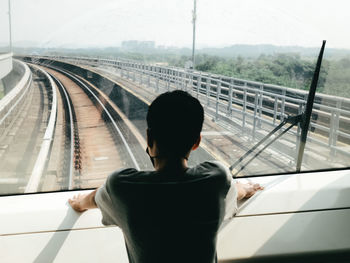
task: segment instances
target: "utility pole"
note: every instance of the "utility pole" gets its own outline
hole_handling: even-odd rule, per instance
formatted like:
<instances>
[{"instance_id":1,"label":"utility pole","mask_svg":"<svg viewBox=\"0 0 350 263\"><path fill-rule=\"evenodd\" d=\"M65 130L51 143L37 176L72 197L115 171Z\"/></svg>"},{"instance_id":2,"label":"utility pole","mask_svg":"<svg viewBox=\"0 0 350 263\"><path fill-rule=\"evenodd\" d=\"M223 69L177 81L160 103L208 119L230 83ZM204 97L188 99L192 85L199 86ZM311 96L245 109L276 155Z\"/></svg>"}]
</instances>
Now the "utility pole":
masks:
<instances>
[{"instance_id":1,"label":"utility pole","mask_svg":"<svg viewBox=\"0 0 350 263\"><path fill-rule=\"evenodd\" d=\"M195 68L195 41L196 25L196 21L197 17L196 12L196 0L194 0L193 18L192 22L193 24L193 38L192 55L192 66L194 70Z\"/></svg>"},{"instance_id":2,"label":"utility pole","mask_svg":"<svg viewBox=\"0 0 350 263\"><path fill-rule=\"evenodd\" d=\"M9 41L10 43L9 42L10 46L10 51L12 54L12 34L11 19L11 0L8 0L8 7L9 23L9 39L10 37Z\"/></svg>"}]
</instances>

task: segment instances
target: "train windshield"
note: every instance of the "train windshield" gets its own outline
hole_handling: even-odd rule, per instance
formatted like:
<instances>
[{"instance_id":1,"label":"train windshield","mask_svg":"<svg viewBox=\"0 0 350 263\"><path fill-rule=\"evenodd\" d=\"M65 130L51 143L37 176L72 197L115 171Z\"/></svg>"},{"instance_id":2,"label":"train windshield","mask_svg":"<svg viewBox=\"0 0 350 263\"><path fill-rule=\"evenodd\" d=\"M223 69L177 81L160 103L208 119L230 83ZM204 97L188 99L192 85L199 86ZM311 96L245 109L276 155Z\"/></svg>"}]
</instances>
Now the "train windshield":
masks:
<instances>
[{"instance_id":1,"label":"train windshield","mask_svg":"<svg viewBox=\"0 0 350 263\"><path fill-rule=\"evenodd\" d=\"M154 170L146 151L146 116L149 104L161 93L177 89L184 90L199 99L205 110L201 146L189 157L189 167L210 160L218 160L230 168L233 176L242 177L349 168L350 160L350 38L348 31L350 24L348 1L289 0L281 1L184 0L116 1L103 0L39 1L0 1L0 195L96 188L102 185L108 175L117 169L131 167L143 170ZM323 40L327 40L317 80L316 92L306 128L305 123L310 88L315 77L317 61ZM303 149L303 134L307 134Z\"/></svg>"}]
</instances>

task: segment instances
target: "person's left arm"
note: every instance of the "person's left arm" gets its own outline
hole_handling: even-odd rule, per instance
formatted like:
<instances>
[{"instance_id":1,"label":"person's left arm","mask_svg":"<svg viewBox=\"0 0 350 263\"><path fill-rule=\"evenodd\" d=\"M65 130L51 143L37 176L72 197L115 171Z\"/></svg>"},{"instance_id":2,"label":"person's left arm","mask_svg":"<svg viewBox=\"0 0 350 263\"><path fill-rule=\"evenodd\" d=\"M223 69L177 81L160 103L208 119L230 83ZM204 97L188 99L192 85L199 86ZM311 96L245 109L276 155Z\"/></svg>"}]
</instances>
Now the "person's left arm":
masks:
<instances>
[{"instance_id":1,"label":"person's left arm","mask_svg":"<svg viewBox=\"0 0 350 263\"><path fill-rule=\"evenodd\" d=\"M247 199L253 196L257 191L265 189L259 184L250 182L246 183L241 183L237 181L236 184L236 188L238 193L237 196L237 200Z\"/></svg>"}]
</instances>

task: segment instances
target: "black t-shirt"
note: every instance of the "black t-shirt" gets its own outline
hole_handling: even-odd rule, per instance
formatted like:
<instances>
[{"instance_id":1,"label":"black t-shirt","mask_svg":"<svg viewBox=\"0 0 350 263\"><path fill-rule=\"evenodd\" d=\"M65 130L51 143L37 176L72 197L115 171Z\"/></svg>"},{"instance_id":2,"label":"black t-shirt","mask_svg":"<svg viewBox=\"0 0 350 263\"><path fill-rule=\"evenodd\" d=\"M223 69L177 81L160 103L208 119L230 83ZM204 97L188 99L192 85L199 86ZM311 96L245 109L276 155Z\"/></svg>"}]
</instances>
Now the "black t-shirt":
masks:
<instances>
[{"instance_id":1,"label":"black t-shirt","mask_svg":"<svg viewBox=\"0 0 350 263\"><path fill-rule=\"evenodd\" d=\"M124 169L116 171L108 177L106 183L97 191L95 200L103 215L102 224L107 225L117 225L122 229L124 236L130 262L144 263L189 262L211 263L216 262L216 243L217 233L224 218L233 216L237 208L237 192L229 170L218 162L213 161L202 163L186 170L183 174L165 174L154 171L138 171L134 169Z\"/></svg>"}]
</instances>

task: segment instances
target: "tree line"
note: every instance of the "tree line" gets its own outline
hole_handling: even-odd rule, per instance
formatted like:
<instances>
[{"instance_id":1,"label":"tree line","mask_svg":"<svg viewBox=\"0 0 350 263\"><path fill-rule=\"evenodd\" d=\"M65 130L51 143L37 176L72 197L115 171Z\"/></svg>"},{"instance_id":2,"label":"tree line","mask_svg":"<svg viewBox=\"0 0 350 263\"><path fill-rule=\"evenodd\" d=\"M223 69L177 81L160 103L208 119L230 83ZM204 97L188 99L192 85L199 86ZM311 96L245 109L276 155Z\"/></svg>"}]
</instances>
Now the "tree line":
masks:
<instances>
[{"instance_id":1,"label":"tree line","mask_svg":"<svg viewBox=\"0 0 350 263\"><path fill-rule=\"evenodd\" d=\"M196 57L196 69L198 70L226 76L265 83L306 90L310 87L316 64L316 59L302 58L297 54L285 54L261 55L257 58L246 58L239 56L235 58L224 58L217 56L210 56L205 54L201 54ZM341 59L323 59L318 85L318 92L350 98L350 57L345 57ZM185 61L189 60L189 57L183 56L182 57L168 60L170 64L176 66L182 66Z\"/></svg>"}]
</instances>

